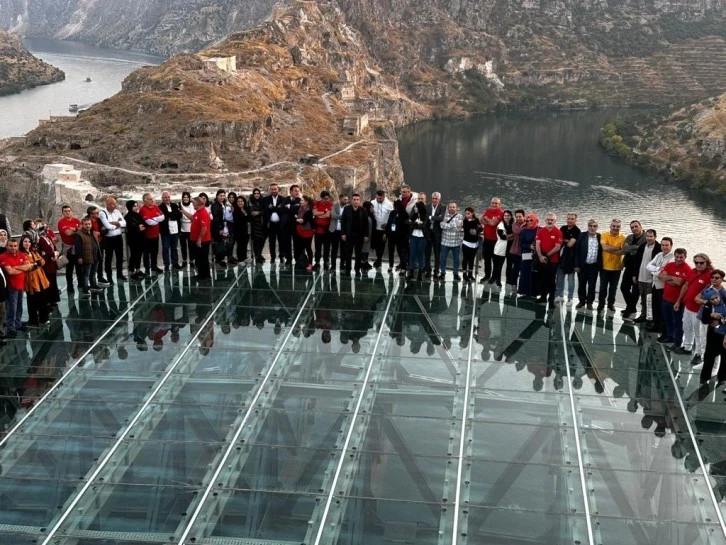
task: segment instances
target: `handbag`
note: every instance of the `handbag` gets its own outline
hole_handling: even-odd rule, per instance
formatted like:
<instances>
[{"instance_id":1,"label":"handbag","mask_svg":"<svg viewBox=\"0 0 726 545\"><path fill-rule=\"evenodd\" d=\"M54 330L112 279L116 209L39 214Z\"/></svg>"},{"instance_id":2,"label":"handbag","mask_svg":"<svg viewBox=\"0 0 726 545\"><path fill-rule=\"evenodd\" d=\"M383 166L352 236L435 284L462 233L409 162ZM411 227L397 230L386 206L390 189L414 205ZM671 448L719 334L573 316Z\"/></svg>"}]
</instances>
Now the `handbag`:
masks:
<instances>
[{"instance_id":1,"label":"handbag","mask_svg":"<svg viewBox=\"0 0 726 545\"><path fill-rule=\"evenodd\" d=\"M60 254L57 258L56 260L56 264L58 269L62 269L65 268L69 261L69 260L64 254Z\"/></svg>"}]
</instances>

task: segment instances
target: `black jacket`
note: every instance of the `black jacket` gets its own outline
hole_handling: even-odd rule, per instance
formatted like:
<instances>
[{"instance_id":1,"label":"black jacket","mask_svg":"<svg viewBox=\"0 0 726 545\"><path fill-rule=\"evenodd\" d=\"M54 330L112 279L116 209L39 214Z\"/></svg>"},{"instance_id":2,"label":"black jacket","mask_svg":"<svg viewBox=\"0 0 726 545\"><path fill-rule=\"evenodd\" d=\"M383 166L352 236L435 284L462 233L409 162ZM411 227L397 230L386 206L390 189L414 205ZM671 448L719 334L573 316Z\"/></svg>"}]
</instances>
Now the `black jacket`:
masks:
<instances>
[{"instance_id":1,"label":"black jacket","mask_svg":"<svg viewBox=\"0 0 726 545\"><path fill-rule=\"evenodd\" d=\"M0 303L7 301L8 293L7 277L4 271L0 270Z\"/></svg>"},{"instance_id":2,"label":"black jacket","mask_svg":"<svg viewBox=\"0 0 726 545\"><path fill-rule=\"evenodd\" d=\"M369 226L368 215L365 209L361 205L355 210L352 205L345 207L341 219L341 235L345 235L348 240L361 240L368 235Z\"/></svg>"},{"instance_id":3,"label":"black jacket","mask_svg":"<svg viewBox=\"0 0 726 545\"><path fill-rule=\"evenodd\" d=\"M141 225L145 225L143 217L137 212L129 211L124 217L126 224L126 230L127 244L141 244L144 238L144 233L138 229Z\"/></svg>"},{"instance_id":4,"label":"black jacket","mask_svg":"<svg viewBox=\"0 0 726 545\"><path fill-rule=\"evenodd\" d=\"M161 203L159 207L165 217L165 220L159 224L160 230L160 235L169 235L169 222L173 221L177 223L177 228L176 233L180 233L179 224L182 216L177 203L171 203L168 205Z\"/></svg>"},{"instance_id":5,"label":"black jacket","mask_svg":"<svg viewBox=\"0 0 726 545\"><path fill-rule=\"evenodd\" d=\"M288 205L290 204L289 199L278 194L276 205L273 205L273 199L271 195L268 195L263 198L263 205L265 221L265 226L269 228L270 218L275 211L278 214L280 226L284 226L288 220L290 210Z\"/></svg>"},{"instance_id":6,"label":"black jacket","mask_svg":"<svg viewBox=\"0 0 726 545\"><path fill-rule=\"evenodd\" d=\"M440 235L441 231L441 220L442 222L446 213L446 206L439 202L439 205L435 207L431 204L427 204L426 207L427 212L430 219L428 225L432 232L436 234Z\"/></svg>"},{"instance_id":7,"label":"black jacket","mask_svg":"<svg viewBox=\"0 0 726 545\"><path fill-rule=\"evenodd\" d=\"M575 246L575 257L574 268L580 268L586 264L588 249L588 243L589 235L587 231L581 233ZM600 233L596 233L596 236L598 244L596 265L599 270L602 266L602 254L601 237Z\"/></svg>"}]
</instances>

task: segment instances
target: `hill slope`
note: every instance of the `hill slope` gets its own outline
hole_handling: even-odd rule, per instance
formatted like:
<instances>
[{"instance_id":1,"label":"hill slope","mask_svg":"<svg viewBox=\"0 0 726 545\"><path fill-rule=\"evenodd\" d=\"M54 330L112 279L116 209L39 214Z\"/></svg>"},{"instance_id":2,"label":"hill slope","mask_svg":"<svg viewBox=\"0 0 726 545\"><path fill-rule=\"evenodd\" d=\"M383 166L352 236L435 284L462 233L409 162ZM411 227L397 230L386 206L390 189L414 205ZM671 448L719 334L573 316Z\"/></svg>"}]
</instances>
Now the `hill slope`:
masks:
<instances>
[{"instance_id":1,"label":"hill slope","mask_svg":"<svg viewBox=\"0 0 726 545\"><path fill-rule=\"evenodd\" d=\"M62 71L46 63L30 54L19 37L11 33L0 30L0 95L12 94L27 89L63 80L66 76Z\"/></svg>"}]
</instances>

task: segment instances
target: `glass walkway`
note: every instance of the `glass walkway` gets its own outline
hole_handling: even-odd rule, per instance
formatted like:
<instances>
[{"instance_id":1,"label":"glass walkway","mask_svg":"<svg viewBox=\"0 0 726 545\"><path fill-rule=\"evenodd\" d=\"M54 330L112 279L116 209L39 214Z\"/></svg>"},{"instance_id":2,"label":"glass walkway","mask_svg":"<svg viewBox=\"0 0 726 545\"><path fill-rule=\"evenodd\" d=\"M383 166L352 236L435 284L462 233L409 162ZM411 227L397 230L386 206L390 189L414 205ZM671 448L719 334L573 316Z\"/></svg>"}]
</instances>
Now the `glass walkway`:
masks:
<instances>
[{"instance_id":1,"label":"glass walkway","mask_svg":"<svg viewBox=\"0 0 726 545\"><path fill-rule=\"evenodd\" d=\"M618 317L576 314L562 307L549 314L543 305L455 282L411 284L381 273L361 279L279 272L266 267L219 271L211 285L196 286L182 273L112 287L88 300L65 297L50 326L12 340L0 350L2 385L0 457L0 545L83 545L200 544L217 545L552 544L602 545L726 544L723 510L726 487L726 398L717 384L698 389L698 373Z\"/></svg>"}]
</instances>

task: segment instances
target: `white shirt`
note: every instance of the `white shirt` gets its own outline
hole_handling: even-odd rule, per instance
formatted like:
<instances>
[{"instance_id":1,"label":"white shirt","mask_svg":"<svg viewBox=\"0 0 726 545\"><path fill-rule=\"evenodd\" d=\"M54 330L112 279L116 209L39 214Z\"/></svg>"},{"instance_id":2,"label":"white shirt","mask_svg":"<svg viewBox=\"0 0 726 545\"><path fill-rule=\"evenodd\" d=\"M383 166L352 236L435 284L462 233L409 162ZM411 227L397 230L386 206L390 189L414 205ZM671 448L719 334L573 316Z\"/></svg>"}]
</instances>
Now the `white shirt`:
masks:
<instances>
[{"instance_id":1,"label":"white shirt","mask_svg":"<svg viewBox=\"0 0 726 545\"><path fill-rule=\"evenodd\" d=\"M648 271L647 266L651 260L653 256L653 251L655 247L655 244L651 245L646 245L643 251L643 255L638 275L638 282L651 283L653 277L652 273Z\"/></svg>"},{"instance_id":2,"label":"white shirt","mask_svg":"<svg viewBox=\"0 0 726 545\"><path fill-rule=\"evenodd\" d=\"M278 223L280 220L279 215L275 212L273 212L270 217L270 222L274 223ZM274 196L271 197L271 198L273 206L277 207L277 201L278 197Z\"/></svg>"},{"instance_id":3,"label":"white shirt","mask_svg":"<svg viewBox=\"0 0 726 545\"><path fill-rule=\"evenodd\" d=\"M182 214L181 223L181 232L188 233L190 232L191 223L191 219ZM189 204L185 205L182 203L179 204L180 209L181 209L192 215L194 215L195 212L193 204L190 202Z\"/></svg>"},{"instance_id":4,"label":"white shirt","mask_svg":"<svg viewBox=\"0 0 726 545\"><path fill-rule=\"evenodd\" d=\"M393 209L393 205L392 202L385 198L381 203L376 199L373 200L374 215L376 222L376 229L379 231L383 231L388 221L390 213Z\"/></svg>"},{"instance_id":5,"label":"white shirt","mask_svg":"<svg viewBox=\"0 0 726 545\"><path fill-rule=\"evenodd\" d=\"M657 277L658 274L666 264L674 260L674 252L672 251L666 255L662 252L658 253L647 265L647 269L653 276L653 286L657 289L664 289L664 282Z\"/></svg>"},{"instance_id":6,"label":"white shirt","mask_svg":"<svg viewBox=\"0 0 726 545\"><path fill-rule=\"evenodd\" d=\"M108 212L108 210L102 210L99 215L101 223L108 231L105 237L113 237L121 235L126 226L126 222L118 207L112 212ZM120 226L117 228L109 222L119 222Z\"/></svg>"}]
</instances>

